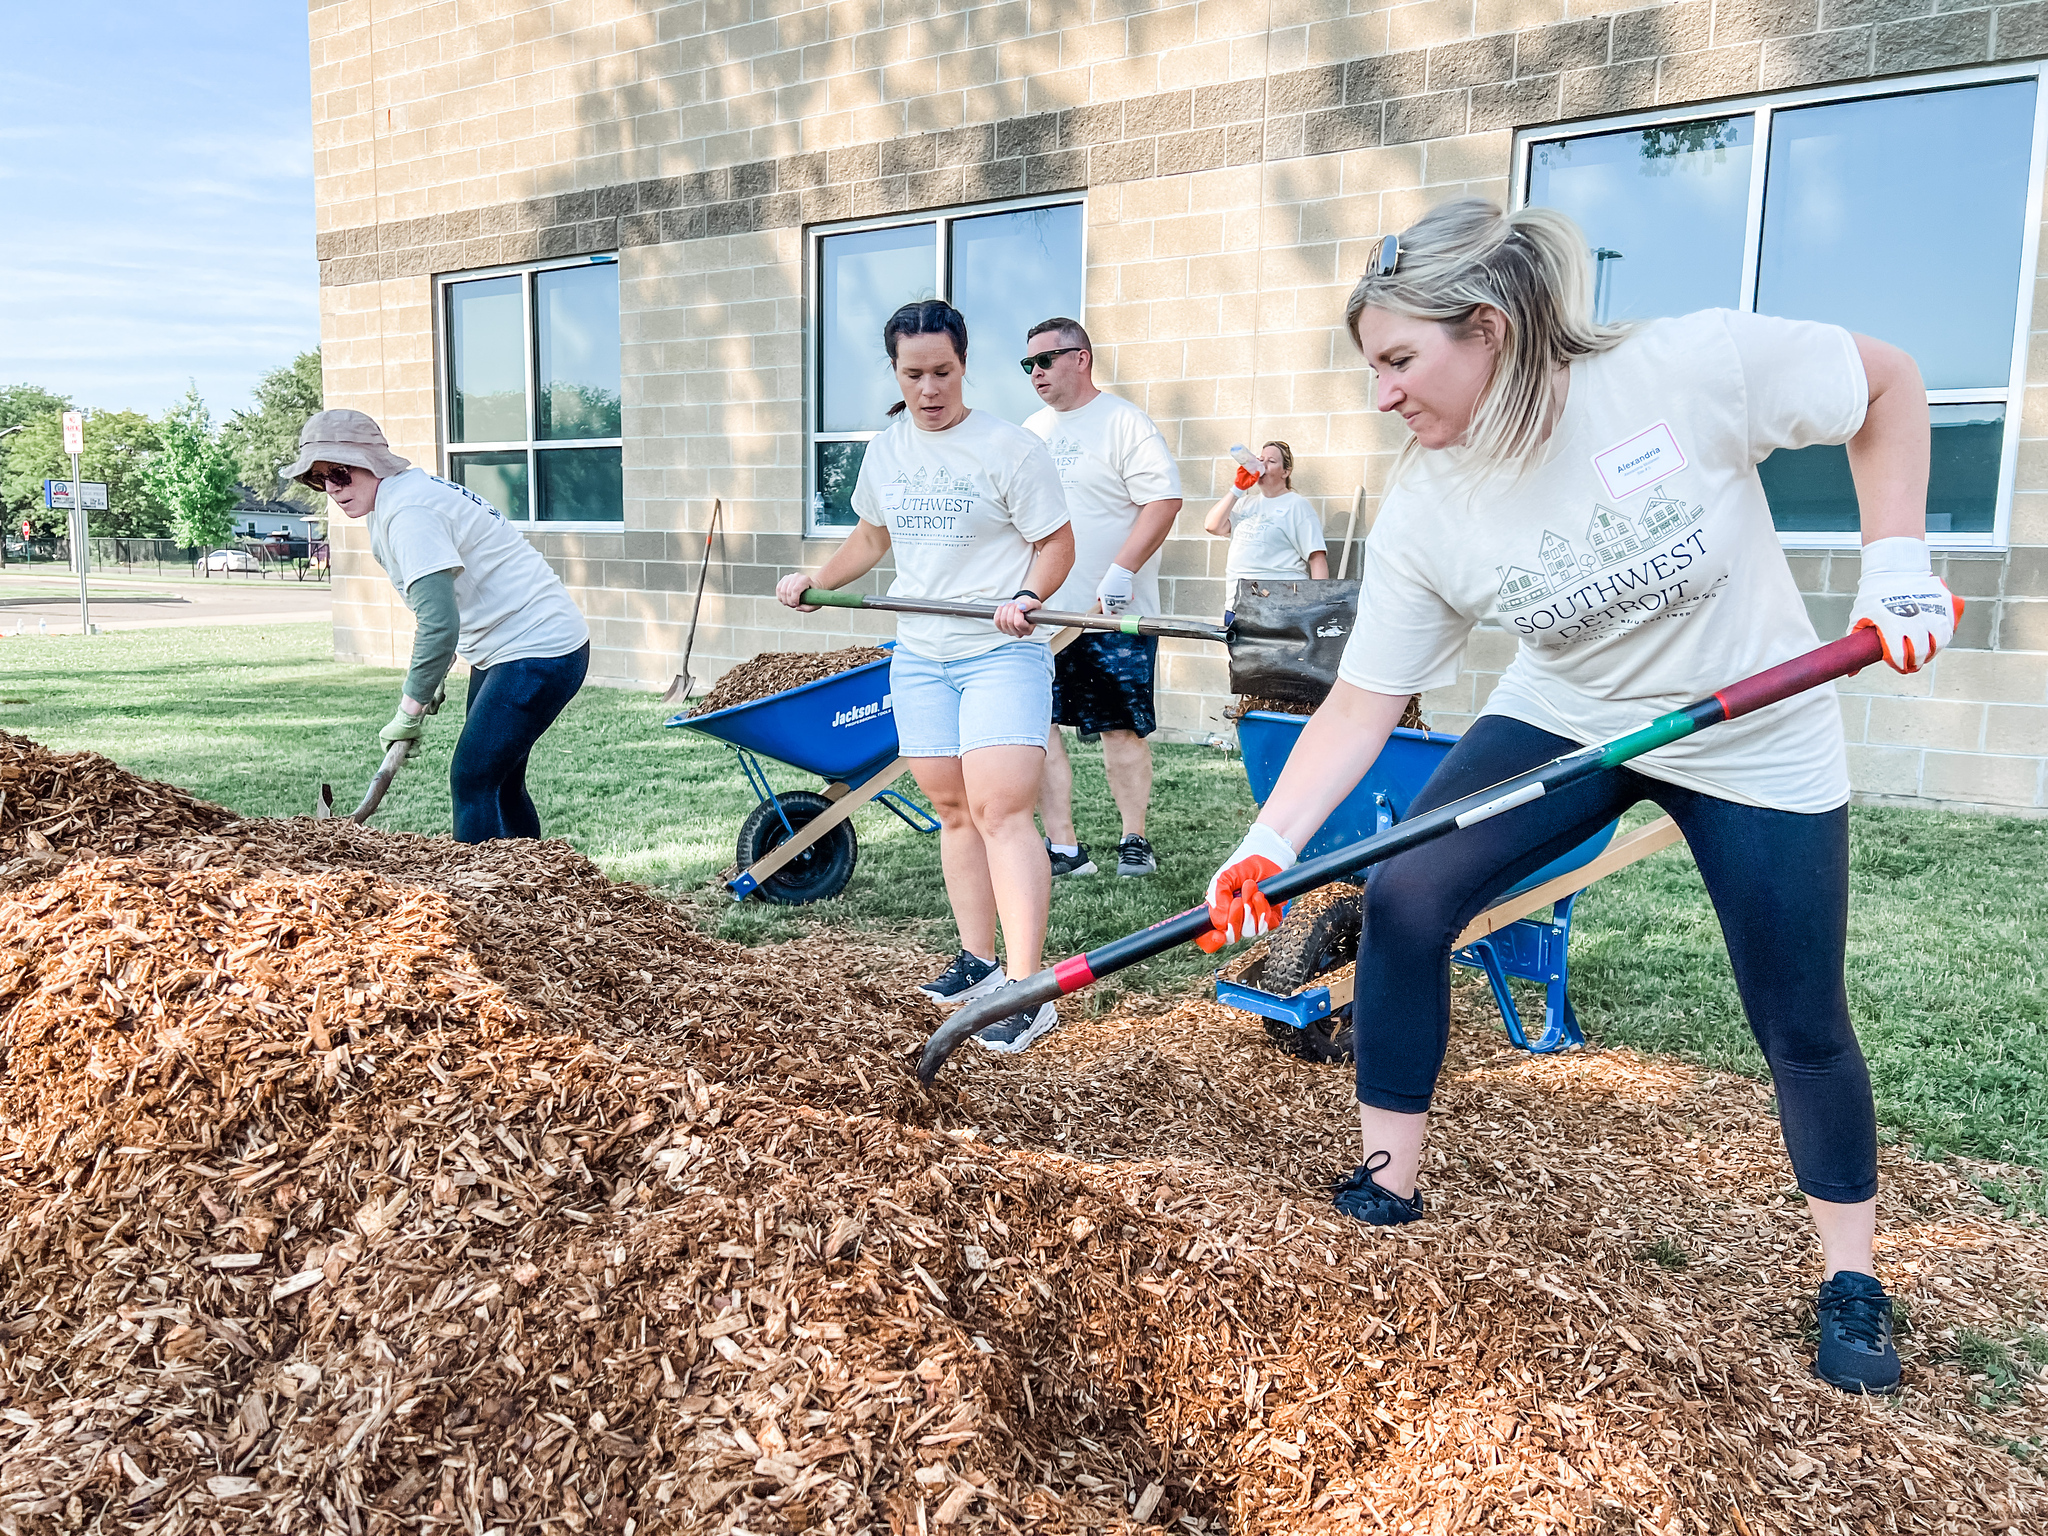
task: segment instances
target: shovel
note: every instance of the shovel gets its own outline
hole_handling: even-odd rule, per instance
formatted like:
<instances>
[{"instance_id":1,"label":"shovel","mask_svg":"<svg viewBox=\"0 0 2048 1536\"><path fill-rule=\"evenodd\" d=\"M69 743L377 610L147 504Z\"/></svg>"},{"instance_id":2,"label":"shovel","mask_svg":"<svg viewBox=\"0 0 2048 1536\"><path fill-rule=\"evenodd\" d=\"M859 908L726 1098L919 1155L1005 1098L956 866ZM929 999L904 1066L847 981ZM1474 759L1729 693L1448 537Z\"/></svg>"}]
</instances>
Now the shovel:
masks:
<instances>
[{"instance_id":1,"label":"shovel","mask_svg":"<svg viewBox=\"0 0 2048 1536\"><path fill-rule=\"evenodd\" d=\"M390 744L379 767L373 775L361 803L344 818L363 825L379 808L398 772L419 745L417 741L400 740ZM313 816L316 821L335 818L334 795L330 785L323 781L318 788ZM445 682L423 712L430 716L436 714L446 698Z\"/></svg>"},{"instance_id":2,"label":"shovel","mask_svg":"<svg viewBox=\"0 0 2048 1536\"><path fill-rule=\"evenodd\" d=\"M1623 736L1567 754L1492 787L1415 816L1363 841L1296 865L1259 883L1259 889L1274 906L1462 828L1471 826L1714 725L1740 717L1882 660L1878 631L1866 628L1750 677ZM929 1086L956 1046L990 1022L1041 1005L1188 941L1216 935L1205 904L1008 985L958 1010L927 1042L918 1065L919 1080Z\"/></svg>"},{"instance_id":3,"label":"shovel","mask_svg":"<svg viewBox=\"0 0 2048 1536\"><path fill-rule=\"evenodd\" d=\"M1215 642L1229 648L1231 690L1242 695L1320 703L1334 684L1343 647L1350 632L1359 586L1357 581L1246 581L1239 582L1236 608L1223 625L1181 618L1071 613L1039 608L1029 614L1034 625ZM803 602L814 605L992 620L1001 604L861 595L813 588L805 590Z\"/></svg>"}]
</instances>

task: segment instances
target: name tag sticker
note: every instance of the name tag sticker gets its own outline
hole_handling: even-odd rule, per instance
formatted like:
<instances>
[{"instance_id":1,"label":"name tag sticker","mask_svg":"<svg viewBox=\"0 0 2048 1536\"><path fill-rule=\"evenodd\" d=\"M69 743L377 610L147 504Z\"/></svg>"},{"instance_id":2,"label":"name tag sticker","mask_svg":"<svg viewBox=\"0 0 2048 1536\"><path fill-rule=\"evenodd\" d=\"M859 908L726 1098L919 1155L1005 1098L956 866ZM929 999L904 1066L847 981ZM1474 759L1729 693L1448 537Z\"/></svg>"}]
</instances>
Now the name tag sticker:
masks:
<instances>
[{"instance_id":1,"label":"name tag sticker","mask_svg":"<svg viewBox=\"0 0 2048 1536\"><path fill-rule=\"evenodd\" d=\"M1618 500L1627 498L1686 468L1688 462L1667 423L1659 423L1610 448L1595 454L1592 461L1610 497Z\"/></svg>"},{"instance_id":2,"label":"name tag sticker","mask_svg":"<svg viewBox=\"0 0 2048 1536\"><path fill-rule=\"evenodd\" d=\"M882 490L882 502L884 510L892 512L901 510L903 495L902 486L884 486Z\"/></svg>"}]
</instances>

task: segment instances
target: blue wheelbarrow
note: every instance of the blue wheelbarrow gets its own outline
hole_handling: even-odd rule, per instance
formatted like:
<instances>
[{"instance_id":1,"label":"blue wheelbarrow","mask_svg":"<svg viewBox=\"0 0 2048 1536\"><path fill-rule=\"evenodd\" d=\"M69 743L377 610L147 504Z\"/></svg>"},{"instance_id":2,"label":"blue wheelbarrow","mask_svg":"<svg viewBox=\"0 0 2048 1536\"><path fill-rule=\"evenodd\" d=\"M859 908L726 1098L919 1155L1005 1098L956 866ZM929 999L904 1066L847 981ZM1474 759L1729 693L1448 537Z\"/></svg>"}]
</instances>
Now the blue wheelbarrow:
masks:
<instances>
[{"instance_id":1,"label":"blue wheelbarrow","mask_svg":"<svg viewBox=\"0 0 2048 1536\"><path fill-rule=\"evenodd\" d=\"M937 832L940 823L926 809L890 788L909 764L900 754L890 697L889 660L882 659L766 697L693 718L678 714L666 723L712 737L731 749L758 803L741 824L737 840L737 875L725 883L737 901L755 897L777 904L798 905L832 898L842 892L854 873L859 850L850 817L858 807L877 800L920 833ZM826 780L823 791L774 791L762 760L775 761Z\"/></svg>"},{"instance_id":2,"label":"blue wheelbarrow","mask_svg":"<svg viewBox=\"0 0 2048 1536\"><path fill-rule=\"evenodd\" d=\"M1568 994L1568 938L1577 896L1594 881L1678 840L1677 826L1664 817L1616 842L1614 822L1519 883L1459 934L1452 960L1484 972L1508 1035L1515 1046L1541 1054L1584 1043ZM1314 977L1351 959L1362 925L1362 896L1355 894L1322 904L1297 903L1268 942L1265 957L1234 979L1217 978L1218 1000L1263 1018L1276 1045L1304 1059L1331 1061L1350 1055L1351 977L1315 986ZM1398 728L1359 783L1300 852L1304 860L1361 840L1399 821L1455 741L1456 735ZM1303 716L1251 710L1238 721L1239 742L1253 795L1261 804L1270 795L1307 719ZM1533 1033L1526 1028L1509 986L1511 977L1545 987L1543 1027Z\"/></svg>"}]
</instances>

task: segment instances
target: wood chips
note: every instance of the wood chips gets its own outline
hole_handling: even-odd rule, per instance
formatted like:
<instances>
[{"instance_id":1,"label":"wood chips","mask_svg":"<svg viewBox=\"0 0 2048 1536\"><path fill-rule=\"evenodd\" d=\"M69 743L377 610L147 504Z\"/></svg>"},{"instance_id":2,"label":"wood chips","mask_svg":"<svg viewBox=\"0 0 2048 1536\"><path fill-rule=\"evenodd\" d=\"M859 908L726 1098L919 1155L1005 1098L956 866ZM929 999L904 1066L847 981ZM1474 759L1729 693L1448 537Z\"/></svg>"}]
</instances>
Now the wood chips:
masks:
<instances>
[{"instance_id":1,"label":"wood chips","mask_svg":"<svg viewBox=\"0 0 2048 1536\"><path fill-rule=\"evenodd\" d=\"M118 852L133 850L146 840L217 827L233 820L233 813L170 786L136 778L97 753L54 753L23 735L0 731L0 890L49 874L78 849Z\"/></svg>"},{"instance_id":2,"label":"wood chips","mask_svg":"<svg viewBox=\"0 0 2048 1536\"><path fill-rule=\"evenodd\" d=\"M1947 1169L1888 1152L1880 1262L1909 1319L1906 1392L1890 1403L1846 1399L1810 1379L1805 1330L1818 1268L1762 1086L1614 1051L1535 1059L1498 1049L1497 1025L1461 1015L1426 1172L1430 1222L1388 1234L1337 1217L1321 1190L1356 1155L1348 1074L1280 1059L1252 1020L1203 1001L1070 1023L1019 1059L963 1051L933 1092L917 1088L908 1061L936 1022L899 950L814 945L748 950L703 937L678 910L549 842L476 847L302 821L240 823L73 863L0 904L0 1532L715 1532L1014 1530L1724 1532L2040 1530L2048 1490L2004 1444L2041 1432L2041 1389L1997 1391L1952 1363L1960 1329L2006 1339L2041 1321L2048 1238L2004 1218Z\"/></svg>"},{"instance_id":3,"label":"wood chips","mask_svg":"<svg viewBox=\"0 0 2048 1536\"><path fill-rule=\"evenodd\" d=\"M688 711L691 718L763 698L886 658L891 652L878 646L854 646L828 652L765 653L741 663L722 675L709 693Z\"/></svg>"},{"instance_id":4,"label":"wood chips","mask_svg":"<svg viewBox=\"0 0 2048 1536\"><path fill-rule=\"evenodd\" d=\"M1303 716L1313 715L1319 706L1297 700L1279 699L1253 695L1243 695L1223 710L1225 719L1234 721L1251 711L1264 711ZM1420 730L1426 727L1420 708L1420 698L1417 694L1411 698L1398 723L1399 727Z\"/></svg>"}]
</instances>

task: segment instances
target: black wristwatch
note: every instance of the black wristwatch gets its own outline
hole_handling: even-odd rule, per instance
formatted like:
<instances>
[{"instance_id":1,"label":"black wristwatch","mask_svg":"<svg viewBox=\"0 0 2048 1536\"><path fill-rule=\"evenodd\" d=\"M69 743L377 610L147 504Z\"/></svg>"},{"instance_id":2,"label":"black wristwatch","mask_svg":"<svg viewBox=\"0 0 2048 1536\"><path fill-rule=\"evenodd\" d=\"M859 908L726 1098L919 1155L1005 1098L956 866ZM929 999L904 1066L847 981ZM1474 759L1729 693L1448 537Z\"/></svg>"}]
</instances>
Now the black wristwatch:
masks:
<instances>
[{"instance_id":1,"label":"black wristwatch","mask_svg":"<svg viewBox=\"0 0 2048 1536\"><path fill-rule=\"evenodd\" d=\"M1022 598L1031 598L1042 603L1044 599L1041 595L1029 589L1021 589L1015 593L1010 601L1014 602Z\"/></svg>"}]
</instances>

